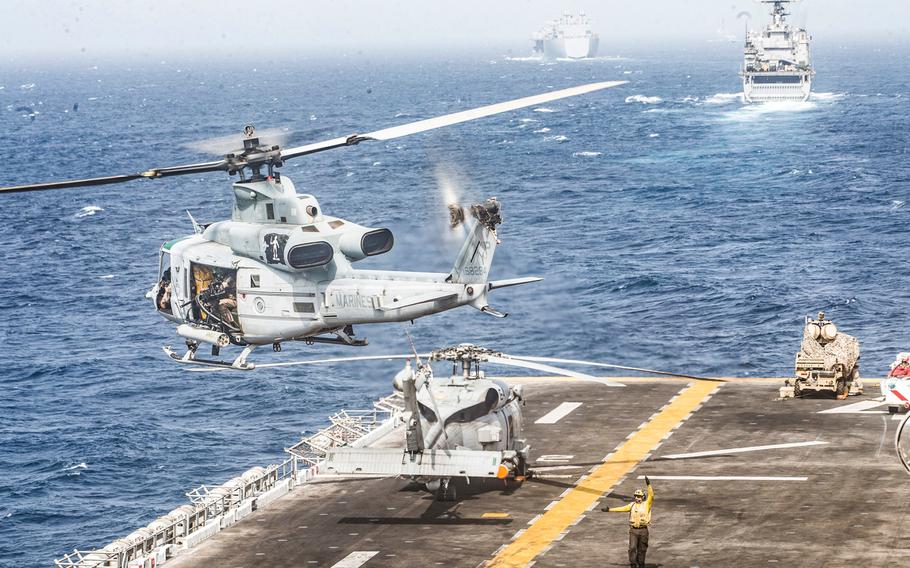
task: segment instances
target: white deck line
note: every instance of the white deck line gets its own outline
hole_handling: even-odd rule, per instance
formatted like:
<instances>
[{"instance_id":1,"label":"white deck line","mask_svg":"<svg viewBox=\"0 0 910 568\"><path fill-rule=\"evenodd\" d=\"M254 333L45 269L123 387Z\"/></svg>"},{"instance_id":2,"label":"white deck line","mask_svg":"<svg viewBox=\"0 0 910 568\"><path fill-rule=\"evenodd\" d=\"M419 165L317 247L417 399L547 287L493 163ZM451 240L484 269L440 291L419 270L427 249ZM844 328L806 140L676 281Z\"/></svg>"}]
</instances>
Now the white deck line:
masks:
<instances>
[{"instance_id":1,"label":"white deck line","mask_svg":"<svg viewBox=\"0 0 910 568\"><path fill-rule=\"evenodd\" d=\"M535 424L554 424L575 410L583 404L580 402L564 402L537 420L536 419Z\"/></svg>"},{"instance_id":2,"label":"white deck line","mask_svg":"<svg viewBox=\"0 0 910 568\"><path fill-rule=\"evenodd\" d=\"M705 481L796 481L807 481L808 477L767 476L657 476L651 475L648 479L659 480ZM643 474L636 479L644 479Z\"/></svg>"},{"instance_id":3,"label":"white deck line","mask_svg":"<svg viewBox=\"0 0 910 568\"><path fill-rule=\"evenodd\" d=\"M683 459L732 454L759 451L811 446L828 444L828 442L820 441L807 441L805 442L799 442L756 446L726 449L686 453L674 454L661 456L661 459Z\"/></svg>"},{"instance_id":4,"label":"white deck line","mask_svg":"<svg viewBox=\"0 0 910 568\"><path fill-rule=\"evenodd\" d=\"M343 559L332 566L332 568L358 568L364 564L379 553L379 551L354 551Z\"/></svg>"},{"instance_id":5,"label":"white deck line","mask_svg":"<svg viewBox=\"0 0 910 568\"><path fill-rule=\"evenodd\" d=\"M885 411L871 411L870 409L887 404L880 400L866 400L842 406L840 406L816 412L822 414L858 413L876 414L881 413L885 413Z\"/></svg>"}]
</instances>

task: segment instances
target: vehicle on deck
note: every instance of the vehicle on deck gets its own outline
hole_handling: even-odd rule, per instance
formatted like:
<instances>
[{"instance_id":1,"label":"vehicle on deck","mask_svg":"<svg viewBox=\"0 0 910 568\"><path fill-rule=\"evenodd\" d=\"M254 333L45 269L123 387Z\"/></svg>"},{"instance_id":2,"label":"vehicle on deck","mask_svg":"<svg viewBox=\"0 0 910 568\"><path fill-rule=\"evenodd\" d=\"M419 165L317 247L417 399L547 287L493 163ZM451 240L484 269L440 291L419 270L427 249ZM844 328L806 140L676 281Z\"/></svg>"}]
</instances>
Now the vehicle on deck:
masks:
<instances>
[{"instance_id":1,"label":"vehicle on deck","mask_svg":"<svg viewBox=\"0 0 910 568\"><path fill-rule=\"evenodd\" d=\"M858 340L854 337L839 331L834 323L826 319L824 312L819 312L816 320L806 316L802 342L795 360L795 377L785 380L785 386L780 389L781 398L798 397L809 391L831 391L838 400L843 400L850 394L862 394L863 390L859 370L860 348Z\"/></svg>"}]
</instances>

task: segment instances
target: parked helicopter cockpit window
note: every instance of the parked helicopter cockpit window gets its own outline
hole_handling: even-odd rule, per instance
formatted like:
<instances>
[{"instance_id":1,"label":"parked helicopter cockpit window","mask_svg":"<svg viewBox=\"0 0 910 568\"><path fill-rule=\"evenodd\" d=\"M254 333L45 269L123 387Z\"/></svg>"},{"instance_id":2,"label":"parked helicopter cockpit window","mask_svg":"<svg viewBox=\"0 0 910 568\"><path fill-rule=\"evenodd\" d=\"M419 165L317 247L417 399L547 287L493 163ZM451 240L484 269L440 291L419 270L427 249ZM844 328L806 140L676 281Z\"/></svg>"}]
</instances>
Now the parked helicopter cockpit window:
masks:
<instances>
[{"instance_id":1,"label":"parked helicopter cockpit window","mask_svg":"<svg viewBox=\"0 0 910 568\"><path fill-rule=\"evenodd\" d=\"M295 268L301 269L318 267L326 264L332 260L334 252L332 246L325 242L318 242L308 244L298 245L291 248L287 255L287 260L289 265Z\"/></svg>"},{"instance_id":2,"label":"parked helicopter cockpit window","mask_svg":"<svg viewBox=\"0 0 910 568\"><path fill-rule=\"evenodd\" d=\"M266 206L266 211L267 219L272 220L276 219L275 218L274 207L273 203L267 203Z\"/></svg>"},{"instance_id":3,"label":"parked helicopter cockpit window","mask_svg":"<svg viewBox=\"0 0 910 568\"><path fill-rule=\"evenodd\" d=\"M251 274L250 277L250 288L259 288L260 286L260 275L258 274Z\"/></svg>"}]
</instances>

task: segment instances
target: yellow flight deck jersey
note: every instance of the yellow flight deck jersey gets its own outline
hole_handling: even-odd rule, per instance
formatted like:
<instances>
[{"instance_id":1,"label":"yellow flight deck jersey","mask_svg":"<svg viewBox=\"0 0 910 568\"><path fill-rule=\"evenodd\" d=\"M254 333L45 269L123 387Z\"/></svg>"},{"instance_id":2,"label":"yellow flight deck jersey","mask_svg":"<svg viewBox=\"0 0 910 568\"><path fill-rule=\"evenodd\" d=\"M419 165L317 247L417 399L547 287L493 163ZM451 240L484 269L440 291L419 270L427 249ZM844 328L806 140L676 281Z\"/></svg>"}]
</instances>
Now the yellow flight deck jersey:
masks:
<instances>
[{"instance_id":1,"label":"yellow flight deck jersey","mask_svg":"<svg viewBox=\"0 0 910 568\"><path fill-rule=\"evenodd\" d=\"M622 507L609 508L607 512L630 512L630 526L634 528L641 528L649 526L651 521L651 509L653 501L653 490L649 484L647 487L647 499L641 503L634 502Z\"/></svg>"}]
</instances>

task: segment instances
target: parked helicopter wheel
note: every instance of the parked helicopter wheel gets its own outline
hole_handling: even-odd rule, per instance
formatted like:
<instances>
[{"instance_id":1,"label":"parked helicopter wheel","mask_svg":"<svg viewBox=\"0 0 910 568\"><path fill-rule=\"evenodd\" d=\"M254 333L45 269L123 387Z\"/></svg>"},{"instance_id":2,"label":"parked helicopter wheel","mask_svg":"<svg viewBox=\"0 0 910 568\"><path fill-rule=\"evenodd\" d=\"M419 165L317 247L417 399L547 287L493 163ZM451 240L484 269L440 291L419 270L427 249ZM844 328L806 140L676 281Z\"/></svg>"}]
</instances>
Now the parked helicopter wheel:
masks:
<instances>
[{"instance_id":1,"label":"parked helicopter wheel","mask_svg":"<svg viewBox=\"0 0 910 568\"><path fill-rule=\"evenodd\" d=\"M452 502L456 501L458 496L457 483L449 478L444 478L440 480L436 495L436 500L442 502Z\"/></svg>"}]
</instances>

